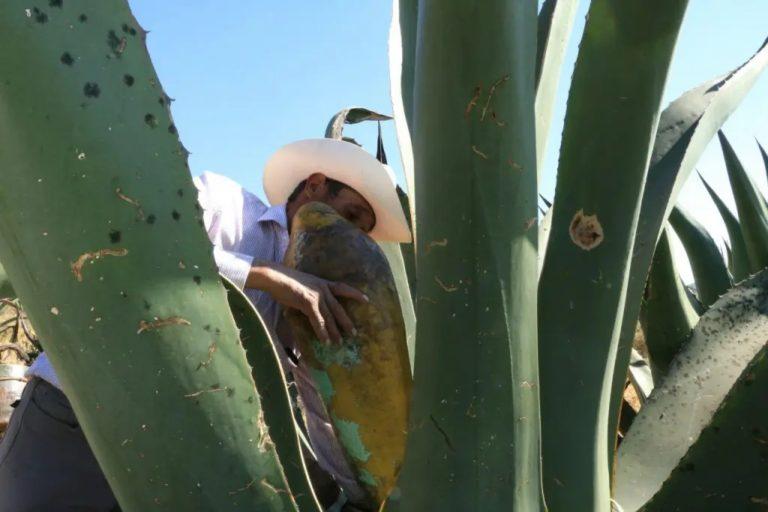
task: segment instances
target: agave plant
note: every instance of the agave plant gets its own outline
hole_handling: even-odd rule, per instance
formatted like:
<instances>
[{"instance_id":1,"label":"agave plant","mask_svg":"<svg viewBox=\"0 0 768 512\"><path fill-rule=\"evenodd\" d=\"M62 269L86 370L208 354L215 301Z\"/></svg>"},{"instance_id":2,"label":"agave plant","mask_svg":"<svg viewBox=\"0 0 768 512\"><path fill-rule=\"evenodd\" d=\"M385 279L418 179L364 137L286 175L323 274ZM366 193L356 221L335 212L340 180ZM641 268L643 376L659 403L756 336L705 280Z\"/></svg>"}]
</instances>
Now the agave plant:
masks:
<instances>
[{"instance_id":1,"label":"agave plant","mask_svg":"<svg viewBox=\"0 0 768 512\"><path fill-rule=\"evenodd\" d=\"M702 152L768 63L765 45L743 65L682 95L662 112L661 103L670 62L687 5L687 0L592 0L570 90L554 200L542 240L536 227L539 169L564 52L577 7L576 0L547 0L538 14L536 0L488 0L473 2L395 0L390 49L394 119L407 180L415 243L400 254L402 264L391 265L401 300L414 297L415 312L404 329L415 329L412 403L406 451L398 487L388 494L385 510L561 510L610 511L612 496L628 510L739 509L762 498L766 461L752 452L756 441L743 425L765 427L764 409L756 406L765 388L765 273L756 274L718 298L730 285L719 267L700 266L711 282L700 320L691 315L671 331L690 341L669 351L657 385L623 441L614 465L618 413L629 367L631 349L651 261L666 261L664 229L680 190ZM42 339L98 459L124 510L318 510L304 470L284 379L271 344L253 308L233 289L229 307L200 222L186 157L144 45L144 34L123 0L49 2L41 7L11 0L0 5L0 69L14 70L0 85L0 167L11 194L0 194L0 258ZM745 236L739 266L743 278L765 267L762 235ZM766 223L765 204L739 214L742 226ZM676 419L706 395L706 402L684 430ZM682 310L688 297L664 276L650 276L674 292ZM717 432L733 435L733 453L726 453ZM734 470L739 454L749 458L749 475ZM658 462L642 457L664 448ZM719 493L714 503L702 489Z\"/></svg>"}]
</instances>

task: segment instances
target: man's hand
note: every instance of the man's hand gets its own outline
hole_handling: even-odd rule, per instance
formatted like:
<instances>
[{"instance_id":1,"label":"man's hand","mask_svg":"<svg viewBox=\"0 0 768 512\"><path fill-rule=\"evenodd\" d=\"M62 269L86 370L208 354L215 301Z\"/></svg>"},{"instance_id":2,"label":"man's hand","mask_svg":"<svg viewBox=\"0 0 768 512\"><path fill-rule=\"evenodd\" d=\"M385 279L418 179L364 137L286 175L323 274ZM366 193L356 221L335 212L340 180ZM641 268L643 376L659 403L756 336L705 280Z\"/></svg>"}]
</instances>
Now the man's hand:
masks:
<instances>
[{"instance_id":1,"label":"man's hand","mask_svg":"<svg viewBox=\"0 0 768 512\"><path fill-rule=\"evenodd\" d=\"M337 297L343 297L368 303L368 297L358 290L346 284L327 280L274 263L261 263L252 267L245 286L259 289L270 294L275 301L282 305L299 311L306 315L319 339L325 343L342 341L340 328L348 335L355 336L357 332L352 322L344 309L338 302Z\"/></svg>"}]
</instances>

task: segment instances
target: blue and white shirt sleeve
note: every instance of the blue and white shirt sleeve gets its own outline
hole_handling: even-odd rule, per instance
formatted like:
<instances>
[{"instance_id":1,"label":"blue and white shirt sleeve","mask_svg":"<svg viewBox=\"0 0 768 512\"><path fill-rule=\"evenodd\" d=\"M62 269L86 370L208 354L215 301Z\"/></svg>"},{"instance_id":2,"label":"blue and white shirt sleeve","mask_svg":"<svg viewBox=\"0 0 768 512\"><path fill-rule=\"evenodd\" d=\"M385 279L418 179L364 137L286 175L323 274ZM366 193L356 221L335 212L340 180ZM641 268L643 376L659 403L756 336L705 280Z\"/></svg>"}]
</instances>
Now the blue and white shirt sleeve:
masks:
<instances>
[{"instance_id":1,"label":"blue and white shirt sleeve","mask_svg":"<svg viewBox=\"0 0 768 512\"><path fill-rule=\"evenodd\" d=\"M235 250L242 233L242 223L238 221L238 217L230 213L237 211L242 212L242 190L235 182L216 174L206 172L193 180L198 190L198 201L203 211L203 220L205 228L213 245L213 255L219 271L241 289L244 289L254 259L252 255L242 253Z\"/></svg>"}]
</instances>

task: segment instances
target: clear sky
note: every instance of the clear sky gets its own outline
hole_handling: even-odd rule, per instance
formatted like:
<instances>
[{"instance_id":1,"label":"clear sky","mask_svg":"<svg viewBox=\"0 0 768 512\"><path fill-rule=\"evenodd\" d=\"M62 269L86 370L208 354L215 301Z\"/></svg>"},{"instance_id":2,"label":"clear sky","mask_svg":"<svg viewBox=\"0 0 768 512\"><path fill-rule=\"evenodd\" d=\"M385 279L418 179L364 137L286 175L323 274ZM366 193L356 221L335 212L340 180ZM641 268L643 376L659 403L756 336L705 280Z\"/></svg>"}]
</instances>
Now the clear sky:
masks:
<instances>
[{"instance_id":1,"label":"clear sky","mask_svg":"<svg viewBox=\"0 0 768 512\"><path fill-rule=\"evenodd\" d=\"M190 164L194 175L208 169L230 176L261 195L261 169L271 153L283 144L297 139L322 136L328 120L339 109L355 104L390 114L387 44L392 5L386 0L343 0L263 2L231 0L129 0L137 18L147 31L150 52L166 92L174 99L173 114L185 146L191 151ZM665 104L699 83L731 70L752 55L768 35L768 0L690 0L688 12L680 37L667 88ZM763 77L724 128L749 172L764 192L768 192L765 171L754 140L755 136L768 146L768 77ZM589 0L583 0L563 74L541 187L545 196L552 197L566 95ZM726 232L717 213L697 179L689 179L680 201L721 240ZM697 167L719 191L733 208L733 204L719 146L712 143ZM375 125L348 127L346 131L371 151L375 146ZM384 123L385 144L392 163L402 182L393 126Z\"/></svg>"}]
</instances>

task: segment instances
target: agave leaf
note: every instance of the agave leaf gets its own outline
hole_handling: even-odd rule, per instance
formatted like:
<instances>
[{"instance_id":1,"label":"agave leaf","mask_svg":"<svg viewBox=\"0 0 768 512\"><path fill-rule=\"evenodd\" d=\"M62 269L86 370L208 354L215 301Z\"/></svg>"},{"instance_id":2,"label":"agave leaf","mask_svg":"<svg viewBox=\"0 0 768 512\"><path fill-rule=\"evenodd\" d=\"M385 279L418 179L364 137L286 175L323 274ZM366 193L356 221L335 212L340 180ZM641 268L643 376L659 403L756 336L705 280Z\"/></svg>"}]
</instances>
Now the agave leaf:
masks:
<instances>
[{"instance_id":1,"label":"agave leaf","mask_svg":"<svg viewBox=\"0 0 768 512\"><path fill-rule=\"evenodd\" d=\"M624 306L621 335L616 357L611 397L610 432L617 432L618 413L625 381L625 375L646 280L657 241L664 225L684 183L711 139L750 90L768 63L768 39L755 54L741 66L726 75L707 82L679 97L664 110L657 130L636 234L626 302ZM616 441L612 437L609 442L611 451Z\"/></svg>"},{"instance_id":2,"label":"agave leaf","mask_svg":"<svg viewBox=\"0 0 768 512\"><path fill-rule=\"evenodd\" d=\"M685 249L692 268L699 299L706 308L716 301L718 297L727 291L731 286L730 276L717 245L703 226L679 206L675 206L668 220L680 239Z\"/></svg>"},{"instance_id":3,"label":"agave leaf","mask_svg":"<svg viewBox=\"0 0 768 512\"><path fill-rule=\"evenodd\" d=\"M613 376L620 323L615 316L624 304L629 264L653 135L657 124L665 81L687 1L625 1L595 0L591 5L573 79L566 115L553 210L553 221L540 282L539 316L544 491L548 506L554 510L608 510L610 505L608 436L610 387L606 385ZM579 391L562 400L563 388L578 384ZM628 365L623 365L621 379L625 383ZM563 417L568 418L568 428L563 428Z\"/></svg>"},{"instance_id":4,"label":"agave leaf","mask_svg":"<svg viewBox=\"0 0 768 512\"><path fill-rule=\"evenodd\" d=\"M415 241L413 240L409 243L401 243L400 246L401 257L403 265L403 269L411 298L412 304L416 299L416 249ZM406 193L399 185L396 190L404 213L412 233L414 232L414 227L411 221L410 211L411 211L410 199ZM400 275L396 280L400 281ZM396 266L399 268L399 262Z\"/></svg>"},{"instance_id":5,"label":"agave leaf","mask_svg":"<svg viewBox=\"0 0 768 512\"><path fill-rule=\"evenodd\" d=\"M320 506L308 478L299 436L300 430L296 423L285 377L281 365L275 365L274 361L279 359L276 349L259 314L245 294L226 278L222 276L222 281L227 292L228 303L236 324L240 332L240 340L245 351L259 395L268 399L262 401L263 422L282 462L285 474L300 511L320 510Z\"/></svg>"},{"instance_id":6,"label":"agave leaf","mask_svg":"<svg viewBox=\"0 0 768 512\"><path fill-rule=\"evenodd\" d=\"M764 348L768 333L768 272L763 271L738 285L718 300L701 318L693 333L689 343L684 346L670 365L669 373L661 384L657 385L647 403L641 410L619 448L616 468L615 497L626 511L636 511L655 494L713 416L727 394L748 364Z\"/></svg>"},{"instance_id":7,"label":"agave leaf","mask_svg":"<svg viewBox=\"0 0 768 512\"><path fill-rule=\"evenodd\" d=\"M415 82L418 9L418 0L393 0L393 16L389 42L390 60L390 73L392 84L393 99L398 99L394 103L398 104L402 109L395 108L395 112L402 112L402 119L410 129L413 125L414 109L414 86Z\"/></svg>"},{"instance_id":8,"label":"agave leaf","mask_svg":"<svg viewBox=\"0 0 768 512\"><path fill-rule=\"evenodd\" d=\"M416 53L416 37L418 13L418 0L393 0L393 11L388 43L389 53L390 88L394 119L403 170L409 196L409 208L406 216L410 221L413 239L413 250L417 249L417 235L415 221L415 201L414 160L410 135L413 121L413 100Z\"/></svg>"},{"instance_id":9,"label":"agave leaf","mask_svg":"<svg viewBox=\"0 0 768 512\"><path fill-rule=\"evenodd\" d=\"M762 144L758 141L757 140L757 144L761 154L764 163L766 174L767 176L768 174L768 154Z\"/></svg>"},{"instance_id":10,"label":"agave leaf","mask_svg":"<svg viewBox=\"0 0 768 512\"><path fill-rule=\"evenodd\" d=\"M0 2L0 68L14 71L0 82L0 166L5 186L14 193L0 193L0 258L38 333L98 461L123 511L233 510L296 511L295 502L274 447L260 420L261 404L211 252L210 243L202 227L186 157L169 114L168 101L151 64L144 41L145 31L137 24L125 0L45 2L34 8L22 0Z\"/></svg>"},{"instance_id":11,"label":"agave leaf","mask_svg":"<svg viewBox=\"0 0 768 512\"><path fill-rule=\"evenodd\" d=\"M356 124L365 121L374 121L389 120L393 117L378 113L369 109L360 107L349 107L340 111L332 117L327 126L325 134L326 138L342 139L345 124Z\"/></svg>"},{"instance_id":12,"label":"agave leaf","mask_svg":"<svg viewBox=\"0 0 768 512\"><path fill-rule=\"evenodd\" d=\"M538 271L540 277L543 265L550 233L552 224L552 214L553 210L550 204L550 207L544 214L539 223L538 244L539 242L538 253Z\"/></svg>"},{"instance_id":13,"label":"agave leaf","mask_svg":"<svg viewBox=\"0 0 768 512\"><path fill-rule=\"evenodd\" d=\"M648 363L636 349L632 349L628 376L637 393L643 405L654 388L654 380L650 365Z\"/></svg>"},{"instance_id":14,"label":"agave leaf","mask_svg":"<svg viewBox=\"0 0 768 512\"><path fill-rule=\"evenodd\" d=\"M416 159L416 201L419 248L417 253L418 315L412 424L404 468L400 478L401 498L390 500L387 510L542 510L539 478L538 397L536 330L536 197L534 85L536 1L491 0L473 3L430 0L420 2L413 122L413 146ZM439 202L430 191L441 190Z\"/></svg>"},{"instance_id":15,"label":"agave leaf","mask_svg":"<svg viewBox=\"0 0 768 512\"><path fill-rule=\"evenodd\" d=\"M733 214L724 202L700 174L699 175L700 179L705 187L716 206L725 224L731 245L730 247L731 261L729 265L733 277L733 281L737 283L749 276L749 260L741 226L737 218Z\"/></svg>"},{"instance_id":16,"label":"agave leaf","mask_svg":"<svg viewBox=\"0 0 768 512\"><path fill-rule=\"evenodd\" d=\"M765 401L768 388L768 348L764 346L742 373L738 380L730 390L711 420L665 482L661 490L642 508L646 512L670 512L681 511L714 512L744 510L759 510L765 505L768 476L768 460L765 455L766 431L768 424L768 408Z\"/></svg>"},{"instance_id":17,"label":"agave leaf","mask_svg":"<svg viewBox=\"0 0 768 512\"><path fill-rule=\"evenodd\" d=\"M755 272L768 266L768 209L763 198L755 184L745 170L723 132L718 132L719 137L741 225L744 240L750 264L750 271Z\"/></svg>"},{"instance_id":18,"label":"agave leaf","mask_svg":"<svg viewBox=\"0 0 768 512\"><path fill-rule=\"evenodd\" d=\"M688 299L684 285L681 283L672 252L670 248L669 234L665 228L657 246L650 273L640 317L651 362L654 383L658 384L666 374L672 360L697 323L699 318Z\"/></svg>"},{"instance_id":19,"label":"agave leaf","mask_svg":"<svg viewBox=\"0 0 768 512\"><path fill-rule=\"evenodd\" d=\"M379 244L387 260L393 275L399 298L401 310L405 326L406 338L412 373L414 368L416 325L416 315L407 273L406 266L401 249L402 244L390 242L383 242Z\"/></svg>"},{"instance_id":20,"label":"agave leaf","mask_svg":"<svg viewBox=\"0 0 768 512\"><path fill-rule=\"evenodd\" d=\"M406 313L406 323L411 325L407 328L412 335L409 339L411 343L415 341L415 314L413 306L415 287L415 255L414 242L399 244L400 257L396 257L390 250L384 250L393 272L400 272L404 274L395 277L401 297L401 305L404 311L409 308L413 314L412 318ZM413 230L410 214L410 204L408 194L397 184L396 190L404 215L407 220L409 229ZM387 159L384 147L381 129L381 124L379 121L376 159L387 166ZM408 297L401 296L404 292ZM412 343L408 346L413 349Z\"/></svg>"},{"instance_id":21,"label":"agave leaf","mask_svg":"<svg viewBox=\"0 0 768 512\"><path fill-rule=\"evenodd\" d=\"M538 46L536 80L536 105L537 167L539 174L541 172L558 86L562 72L562 66L572 31L579 4L579 0L544 0L538 18Z\"/></svg>"}]
</instances>

